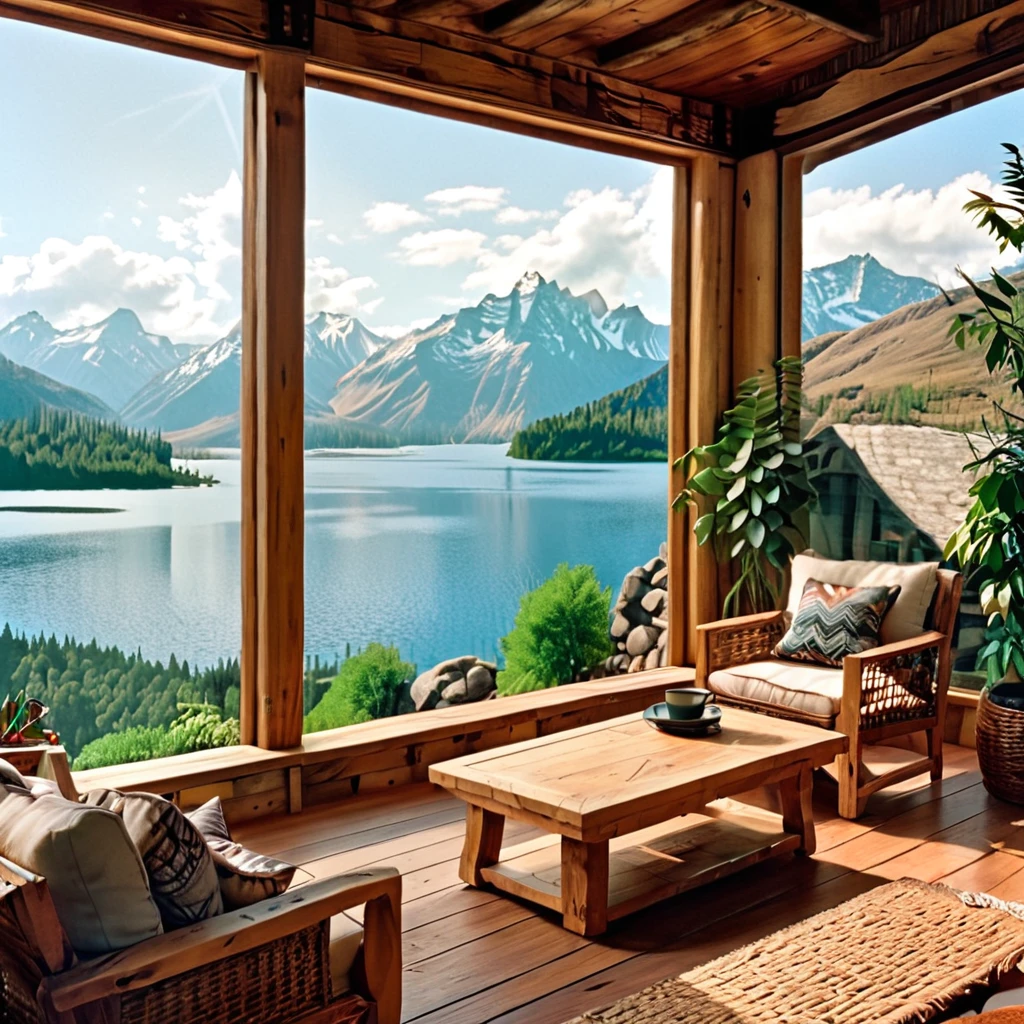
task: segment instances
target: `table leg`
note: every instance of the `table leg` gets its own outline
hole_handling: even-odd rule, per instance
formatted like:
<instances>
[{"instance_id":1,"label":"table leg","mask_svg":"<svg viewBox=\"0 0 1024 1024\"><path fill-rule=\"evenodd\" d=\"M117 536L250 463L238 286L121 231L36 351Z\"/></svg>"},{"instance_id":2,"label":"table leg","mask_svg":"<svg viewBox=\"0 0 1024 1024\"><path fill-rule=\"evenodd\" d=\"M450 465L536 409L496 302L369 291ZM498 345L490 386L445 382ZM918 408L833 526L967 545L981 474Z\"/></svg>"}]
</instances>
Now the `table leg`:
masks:
<instances>
[{"instance_id":1,"label":"table leg","mask_svg":"<svg viewBox=\"0 0 1024 1024\"><path fill-rule=\"evenodd\" d=\"M782 802L783 826L786 832L797 834L803 841L797 852L809 856L815 852L816 840L812 806L813 784L813 770L809 764L801 766L798 773L783 779L779 783L779 790Z\"/></svg>"},{"instance_id":2,"label":"table leg","mask_svg":"<svg viewBox=\"0 0 1024 1024\"><path fill-rule=\"evenodd\" d=\"M459 871L460 878L468 884L479 887L485 884L480 872L481 868L495 864L500 858L505 817L497 813L467 803L466 818L466 833Z\"/></svg>"},{"instance_id":3,"label":"table leg","mask_svg":"<svg viewBox=\"0 0 1024 1024\"><path fill-rule=\"evenodd\" d=\"M561 887L563 922L564 928L587 937L603 933L607 927L609 891L609 841L586 843L563 836L561 842Z\"/></svg>"}]
</instances>

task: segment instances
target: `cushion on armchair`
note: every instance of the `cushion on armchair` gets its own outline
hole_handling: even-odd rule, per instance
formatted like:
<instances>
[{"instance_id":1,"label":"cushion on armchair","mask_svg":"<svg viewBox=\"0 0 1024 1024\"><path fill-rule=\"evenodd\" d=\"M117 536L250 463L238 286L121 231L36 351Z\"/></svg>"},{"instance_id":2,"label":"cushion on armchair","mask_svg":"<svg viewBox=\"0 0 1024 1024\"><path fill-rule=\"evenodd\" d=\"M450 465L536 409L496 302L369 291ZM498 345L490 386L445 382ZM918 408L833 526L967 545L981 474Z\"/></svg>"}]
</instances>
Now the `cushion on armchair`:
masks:
<instances>
[{"instance_id":1,"label":"cushion on armchair","mask_svg":"<svg viewBox=\"0 0 1024 1024\"><path fill-rule=\"evenodd\" d=\"M344 912L331 917L329 933L329 967L333 997L337 998L352 989L351 975L361 949L363 937L363 929L357 920L348 913Z\"/></svg>"},{"instance_id":2,"label":"cushion on armchair","mask_svg":"<svg viewBox=\"0 0 1024 1024\"><path fill-rule=\"evenodd\" d=\"M23 868L45 877L62 927L76 953L86 957L118 951L159 934L163 931L160 914L151 894L145 868L121 818L108 810L82 805L48 793L37 795L19 786L0 784L0 854Z\"/></svg>"},{"instance_id":3,"label":"cushion on armchair","mask_svg":"<svg viewBox=\"0 0 1024 1024\"><path fill-rule=\"evenodd\" d=\"M720 696L752 703L768 709L775 708L804 715L823 725L831 726L839 714L843 690L843 669L813 664L804 664L776 659L768 659L712 672L708 679L707 687Z\"/></svg>"},{"instance_id":4,"label":"cushion on armchair","mask_svg":"<svg viewBox=\"0 0 1024 1024\"><path fill-rule=\"evenodd\" d=\"M811 579L848 587L900 586L900 592L882 623L881 642L887 644L919 636L926 631L928 615L938 581L938 562L901 564L865 561L837 561L819 557L813 552L803 552L792 559L791 582L786 608L787 618L790 622L799 607L806 583Z\"/></svg>"}]
</instances>

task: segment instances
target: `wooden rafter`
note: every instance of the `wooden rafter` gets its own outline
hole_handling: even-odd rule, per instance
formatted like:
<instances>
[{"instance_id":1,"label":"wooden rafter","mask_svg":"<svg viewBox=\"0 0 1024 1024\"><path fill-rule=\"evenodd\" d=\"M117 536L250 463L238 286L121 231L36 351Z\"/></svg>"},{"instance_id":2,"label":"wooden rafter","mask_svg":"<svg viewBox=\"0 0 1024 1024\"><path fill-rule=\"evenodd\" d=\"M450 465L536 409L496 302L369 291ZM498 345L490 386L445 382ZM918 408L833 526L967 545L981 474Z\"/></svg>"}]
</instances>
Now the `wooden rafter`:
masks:
<instances>
[{"instance_id":1,"label":"wooden rafter","mask_svg":"<svg viewBox=\"0 0 1024 1024\"><path fill-rule=\"evenodd\" d=\"M719 32L738 24L767 10L769 5L758 0L711 0L696 7L689 7L660 22L646 27L600 47L596 55L598 65L604 70L614 72L638 66L681 48L695 45Z\"/></svg>"},{"instance_id":2,"label":"wooden rafter","mask_svg":"<svg viewBox=\"0 0 1024 1024\"><path fill-rule=\"evenodd\" d=\"M881 20L879 0L797 0L769 0L771 6L790 11L859 42L873 42L881 36Z\"/></svg>"}]
</instances>

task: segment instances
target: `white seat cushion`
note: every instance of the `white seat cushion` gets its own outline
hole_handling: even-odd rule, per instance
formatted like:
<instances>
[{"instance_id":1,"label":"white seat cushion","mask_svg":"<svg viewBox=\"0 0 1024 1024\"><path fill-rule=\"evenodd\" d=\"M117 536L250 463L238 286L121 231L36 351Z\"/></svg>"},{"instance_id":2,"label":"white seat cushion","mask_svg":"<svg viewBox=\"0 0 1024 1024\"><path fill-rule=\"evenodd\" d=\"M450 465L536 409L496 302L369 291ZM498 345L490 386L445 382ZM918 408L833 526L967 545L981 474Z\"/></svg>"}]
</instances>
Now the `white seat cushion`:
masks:
<instances>
[{"instance_id":1,"label":"white seat cushion","mask_svg":"<svg viewBox=\"0 0 1024 1024\"><path fill-rule=\"evenodd\" d=\"M345 913L334 915L330 920L329 962L333 996L336 998L351 989L350 974L363 940L363 928L354 918Z\"/></svg>"},{"instance_id":2,"label":"white seat cushion","mask_svg":"<svg viewBox=\"0 0 1024 1024\"><path fill-rule=\"evenodd\" d=\"M843 669L796 662L773 659L754 662L713 672L708 679L709 690L719 695L797 711L830 722L839 713L843 688Z\"/></svg>"},{"instance_id":3,"label":"white seat cushion","mask_svg":"<svg viewBox=\"0 0 1024 1024\"><path fill-rule=\"evenodd\" d=\"M888 644L912 638L923 634L937 583L938 562L900 564L865 561L838 561L822 558L810 551L794 556L792 562L791 581L786 608L788 622L798 609L807 580L849 587L901 586L900 593L884 618L881 627L881 643Z\"/></svg>"}]
</instances>

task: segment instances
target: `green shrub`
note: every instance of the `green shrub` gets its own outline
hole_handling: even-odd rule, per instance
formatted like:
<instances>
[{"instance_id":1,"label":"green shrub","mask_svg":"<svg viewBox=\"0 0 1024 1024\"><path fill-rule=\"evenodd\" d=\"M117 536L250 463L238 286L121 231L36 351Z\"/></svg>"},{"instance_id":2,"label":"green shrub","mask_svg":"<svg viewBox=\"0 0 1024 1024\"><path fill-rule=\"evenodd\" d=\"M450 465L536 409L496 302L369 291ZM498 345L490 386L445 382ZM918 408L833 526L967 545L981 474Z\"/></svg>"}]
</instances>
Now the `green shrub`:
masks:
<instances>
[{"instance_id":1,"label":"green shrub","mask_svg":"<svg viewBox=\"0 0 1024 1024\"><path fill-rule=\"evenodd\" d=\"M208 704L179 705L180 715L167 727L131 727L121 732L111 733L87 744L74 760L74 767L76 771L147 760L240 743L239 722L233 718L223 719L218 708Z\"/></svg>"},{"instance_id":2,"label":"green shrub","mask_svg":"<svg viewBox=\"0 0 1024 1024\"><path fill-rule=\"evenodd\" d=\"M392 646L386 647L378 643L371 643L366 650L346 660L322 697L305 718L304 732L315 732L399 714L399 704L403 684L414 676L416 667L401 660L398 649Z\"/></svg>"},{"instance_id":3,"label":"green shrub","mask_svg":"<svg viewBox=\"0 0 1024 1024\"><path fill-rule=\"evenodd\" d=\"M610 587L602 591L593 566L581 565L571 568L564 563L558 566L550 579L522 597L512 631L499 642L507 665L497 676L498 692L504 695L539 689L570 682L582 669L595 664L610 654L612 647L609 635Z\"/></svg>"}]
</instances>

